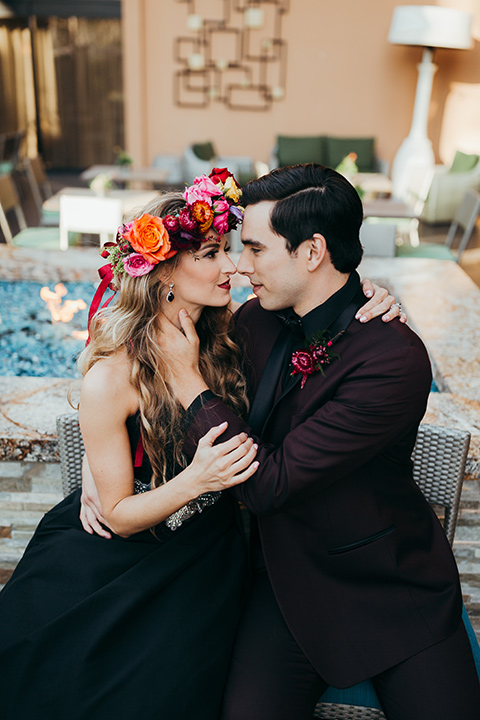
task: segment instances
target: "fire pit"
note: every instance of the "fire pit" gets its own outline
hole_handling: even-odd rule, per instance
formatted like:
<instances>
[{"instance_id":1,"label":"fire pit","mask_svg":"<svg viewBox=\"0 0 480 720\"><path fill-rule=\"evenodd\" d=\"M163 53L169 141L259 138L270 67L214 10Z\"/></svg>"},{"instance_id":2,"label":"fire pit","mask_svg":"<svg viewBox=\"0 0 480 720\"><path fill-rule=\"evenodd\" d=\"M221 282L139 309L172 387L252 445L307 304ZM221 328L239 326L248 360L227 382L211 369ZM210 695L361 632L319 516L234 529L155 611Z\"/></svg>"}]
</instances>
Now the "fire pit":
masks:
<instances>
[{"instance_id":1,"label":"fire pit","mask_svg":"<svg viewBox=\"0 0 480 720\"><path fill-rule=\"evenodd\" d=\"M79 377L75 362L85 343L89 306L97 285L87 282L71 282L46 284L32 281L0 281L0 376ZM232 288L232 295L235 301L241 302L246 299L249 289L242 287Z\"/></svg>"},{"instance_id":2,"label":"fire pit","mask_svg":"<svg viewBox=\"0 0 480 720\"><path fill-rule=\"evenodd\" d=\"M0 375L30 376L43 377L74 377L78 376L75 364L76 357L83 347L85 341L79 333L86 331L88 315L87 309L96 288L93 283L73 283L57 284L57 292L54 285L48 286L38 282L24 281L0 281ZM48 304L53 309L51 314Z\"/></svg>"}]
</instances>

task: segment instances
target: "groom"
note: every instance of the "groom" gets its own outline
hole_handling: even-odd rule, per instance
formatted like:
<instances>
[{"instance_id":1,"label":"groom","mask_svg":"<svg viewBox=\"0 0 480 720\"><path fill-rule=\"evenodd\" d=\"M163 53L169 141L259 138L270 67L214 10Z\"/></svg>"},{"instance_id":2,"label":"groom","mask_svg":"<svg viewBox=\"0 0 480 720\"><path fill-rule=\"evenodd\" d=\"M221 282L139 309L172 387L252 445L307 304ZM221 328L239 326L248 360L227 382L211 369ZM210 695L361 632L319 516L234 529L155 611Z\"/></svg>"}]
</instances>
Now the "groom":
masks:
<instances>
[{"instance_id":1,"label":"groom","mask_svg":"<svg viewBox=\"0 0 480 720\"><path fill-rule=\"evenodd\" d=\"M236 331L250 364L250 422L239 419L206 387L196 364L194 325L187 316L182 319L185 338L178 331L175 388L182 405L197 409L186 439L185 453L193 457L198 440L214 425L229 421L224 438L245 431L257 438L260 467L252 478L231 490L252 513L253 589L239 629L225 697L223 720L310 720L318 697L328 685L345 688L370 677L389 720L476 720L480 705L480 691L471 650L461 618L461 592L454 558L440 524L412 479L411 454L432 381L429 359L421 341L405 324L375 320L362 327L353 320L363 300L357 269L362 253L359 236L363 208L354 187L339 174L316 164L279 169L247 185L242 198L246 207L242 233L243 250L237 271L248 276L258 299L246 303L236 315Z\"/></svg>"}]
</instances>

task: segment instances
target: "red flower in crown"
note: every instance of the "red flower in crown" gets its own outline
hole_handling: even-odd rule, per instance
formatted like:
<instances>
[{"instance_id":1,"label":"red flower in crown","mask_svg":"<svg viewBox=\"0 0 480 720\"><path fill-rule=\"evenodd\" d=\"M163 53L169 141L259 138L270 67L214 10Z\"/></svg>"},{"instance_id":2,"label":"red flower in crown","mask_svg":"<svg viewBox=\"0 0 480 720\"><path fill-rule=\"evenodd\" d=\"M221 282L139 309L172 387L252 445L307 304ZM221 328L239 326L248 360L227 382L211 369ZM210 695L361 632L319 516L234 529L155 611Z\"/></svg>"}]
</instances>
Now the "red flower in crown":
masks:
<instances>
[{"instance_id":1,"label":"red flower in crown","mask_svg":"<svg viewBox=\"0 0 480 720\"><path fill-rule=\"evenodd\" d=\"M166 229L169 234L173 233L177 233L179 231L180 225L178 217L172 215L168 215L163 218L164 225Z\"/></svg>"},{"instance_id":2,"label":"red flower in crown","mask_svg":"<svg viewBox=\"0 0 480 720\"><path fill-rule=\"evenodd\" d=\"M228 178L232 177L235 181L238 186L238 182L235 179L232 173L226 168L213 168L209 176L212 180L216 183L220 182L225 183Z\"/></svg>"},{"instance_id":3,"label":"red flower in crown","mask_svg":"<svg viewBox=\"0 0 480 720\"><path fill-rule=\"evenodd\" d=\"M324 375L324 371L323 366L329 364L335 358L340 358L340 356L331 350L333 343L342 333L337 334L333 339L329 339L329 334L326 332L320 334L316 334L306 343L306 347L293 353L291 359L291 363L293 367L292 376L298 374L302 374L301 389L303 389L309 375L319 371Z\"/></svg>"},{"instance_id":4,"label":"red flower in crown","mask_svg":"<svg viewBox=\"0 0 480 720\"><path fill-rule=\"evenodd\" d=\"M191 215L189 207L184 207L180 212L178 217L180 226L183 229L187 231L196 231L198 227L198 223Z\"/></svg>"}]
</instances>

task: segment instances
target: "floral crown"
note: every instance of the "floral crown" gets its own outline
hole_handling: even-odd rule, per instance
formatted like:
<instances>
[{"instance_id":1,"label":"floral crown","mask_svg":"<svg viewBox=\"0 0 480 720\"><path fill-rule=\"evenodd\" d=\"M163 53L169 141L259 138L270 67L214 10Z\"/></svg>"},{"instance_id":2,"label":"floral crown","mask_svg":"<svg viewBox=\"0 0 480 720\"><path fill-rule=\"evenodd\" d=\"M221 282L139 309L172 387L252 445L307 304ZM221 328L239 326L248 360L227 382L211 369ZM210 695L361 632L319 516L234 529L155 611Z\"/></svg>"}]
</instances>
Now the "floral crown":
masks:
<instances>
[{"instance_id":1,"label":"floral crown","mask_svg":"<svg viewBox=\"0 0 480 720\"><path fill-rule=\"evenodd\" d=\"M237 227L243 217L243 209L240 205L241 191L233 175L225 168L214 168L209 176L204 175L195 178L193 185L186 187L184 194L185 205L162 219L147 213L120 227L117 232L116 242L105 244L101 253L110 263L114 276L125 274L135 277L147 274L160 262L169 259L182 250L198 250L202 242L210 238L207 233L212 230L218 234L218 238Z\"/></svg>"}]
</instances>

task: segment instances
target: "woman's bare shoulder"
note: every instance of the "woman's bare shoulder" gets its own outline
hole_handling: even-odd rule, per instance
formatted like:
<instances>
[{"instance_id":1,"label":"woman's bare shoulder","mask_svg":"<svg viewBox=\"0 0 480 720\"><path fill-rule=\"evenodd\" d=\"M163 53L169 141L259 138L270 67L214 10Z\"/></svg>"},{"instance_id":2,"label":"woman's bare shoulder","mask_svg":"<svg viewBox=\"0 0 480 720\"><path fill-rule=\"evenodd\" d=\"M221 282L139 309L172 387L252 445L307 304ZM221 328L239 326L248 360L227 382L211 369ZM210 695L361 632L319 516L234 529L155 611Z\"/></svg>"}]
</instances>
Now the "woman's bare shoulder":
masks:
<instances>
[{"instance_id":1,"label":"woman's bare shoulder","mask_svg":"<svg viewBox=\"0 0 480 720\"><path fill-rule=\"evenodd\" d=\"M138 407L138 394L130 382L131 372L131 361L126 352L122 350L110 356L97 360L82 379L81 401L95 401L96 405L103 402L124 405L128 411L134 412Z\"/></svg>"}]
</instances>

